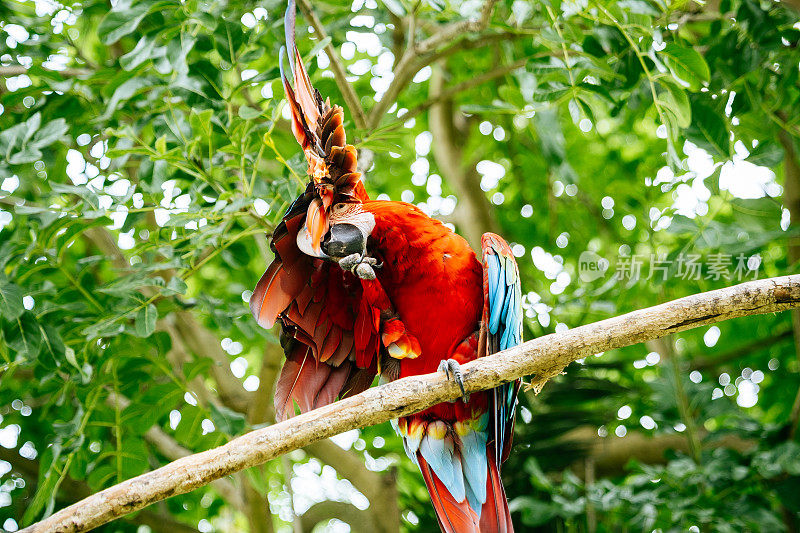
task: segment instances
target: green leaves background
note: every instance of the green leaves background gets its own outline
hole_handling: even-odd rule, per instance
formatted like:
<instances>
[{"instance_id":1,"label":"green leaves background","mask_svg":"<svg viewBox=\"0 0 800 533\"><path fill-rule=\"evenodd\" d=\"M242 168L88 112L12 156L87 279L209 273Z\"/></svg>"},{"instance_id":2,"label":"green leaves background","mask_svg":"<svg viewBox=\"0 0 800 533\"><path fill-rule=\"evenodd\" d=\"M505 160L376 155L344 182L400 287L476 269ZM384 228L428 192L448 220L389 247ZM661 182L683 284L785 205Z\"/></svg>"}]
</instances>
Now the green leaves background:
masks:
<instances>
[{"instance_id":1,"label":"green leaves background","mask_svg":"<svg viewBox=\"0 0 800 533\"><path fill-rule=\"evenodd\" d=\"M0 523L26 525L83 496L174 459L153 432L188 452L205 450L270 420L271 386L282 357L274 334L256 327L245 300L272 256L265 239L305 183L305 164L286 121L276 58L283 39L283 2L118 1L112 5L91 1L43 7L17 0L0 4L0 356L1 459ZM357 2L313 2L327 39L298 23L298 42L315 86L334 103L346 102L321 50L331 43L367 116L386 98L395 98L374 124L359 130L346 108L348 139L362 149L370 194L412 200L464 233L469 227L463 215L473 203L516 248L525 290L527 338L736 282L707 275L687 280L673 268L666 279L581 281L578 264L586 249L608 258L727 254L755 261L763 278L797 271L791 168L800 134L797 13L782 3L722 0L718 7L631 0L616 2L497 2L485 29L459 33L433 49L395 94L385 89L401 77L397 65L413 37L418 44L457 23L478 18L481 2ZM617 531L622 529L791 530L798 519L795 403L800 377L788 314L721 323L717 331L688 332L662 346L635 346L574 365L539 396L522 395L515 451L503 474L519 530ZM214 484L102 529L110 531L203 529L263 531L242 499ZM348 452L393 481L402 530L430 531L436 524L420 479L389 426L361 430ZM287 531L293 515L286 487L293 475L306 479L320 463L299 451L289 458L294 474L276 462L226 481L270 509L261 526ZM758 198L737 196L725 182L732 162L764 190ZM316 501L349 499L342 487L336 494L295 495L294 511L301 514ZM438 104L448 105L452 139L431 135ZM614 448L636 440L625 462L610 464L598 443ZM755 406L737 405L744 381L758 388ZM453 165L441 153L457 145L464 157ZM25 28L30 38L17 43L13 24ZM658 447L666 454L642 457L640 449ZM465 169L466 180L454 181L452 168ZM437 76L448 95L433 91Z\"/></svg>"}]
</instances>

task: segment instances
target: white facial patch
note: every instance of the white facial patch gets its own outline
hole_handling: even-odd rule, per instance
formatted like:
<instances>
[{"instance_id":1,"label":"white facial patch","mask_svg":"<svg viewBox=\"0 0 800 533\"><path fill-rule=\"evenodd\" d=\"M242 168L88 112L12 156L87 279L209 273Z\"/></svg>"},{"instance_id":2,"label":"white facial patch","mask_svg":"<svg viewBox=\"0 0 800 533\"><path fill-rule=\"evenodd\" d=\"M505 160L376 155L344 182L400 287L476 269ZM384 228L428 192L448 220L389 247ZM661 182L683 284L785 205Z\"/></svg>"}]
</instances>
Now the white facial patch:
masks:
<instances>
[{"instance_id":1,"label":"white facial patch","mask_svg":"<svg viewBox=\"0 0 800 533\"><path fill-rule=\"evenodd\" d=\"M315 251L312 245L312 237L305 222L297 235L296 242L299 249L308 256L315 257L326 258L328 257L323 251Z\"/></svg>"},{"instance_id":2,"label":"white facial patch","mask_svg":"<svg viewBox=\"0 0 800 533\"><path fill-rule=\"evenodd\" d=\"M365 237L369 237L375 226L375 219L373 214L363 210L363 205L356 203L337 203L331 207L330 216L330 225L345 223L350 224L357 227L361 230Z\"/></svg>"}]
</instances>

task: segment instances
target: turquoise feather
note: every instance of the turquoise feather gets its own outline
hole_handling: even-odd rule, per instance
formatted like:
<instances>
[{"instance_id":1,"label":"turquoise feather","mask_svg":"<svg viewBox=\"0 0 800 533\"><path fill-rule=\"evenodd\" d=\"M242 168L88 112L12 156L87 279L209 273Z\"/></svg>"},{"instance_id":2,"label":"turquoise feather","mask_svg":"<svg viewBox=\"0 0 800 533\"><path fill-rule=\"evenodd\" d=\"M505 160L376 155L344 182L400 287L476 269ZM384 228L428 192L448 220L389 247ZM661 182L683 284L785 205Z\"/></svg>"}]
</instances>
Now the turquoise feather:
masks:
<instances>
[{"instance_id":1,"label":"turquoise feather","mask_svg":"<svg viewBox=\"0 0 800 533\"><path fill-rule=\"evenodd\" d=\"M420 442L419 451L439 479L444 484L448 491L456 501L463 501L466 495L463 472L460 459L455 455L451 438L438 439L430 435L425 435Z\"/></svg>"}]
</instances>

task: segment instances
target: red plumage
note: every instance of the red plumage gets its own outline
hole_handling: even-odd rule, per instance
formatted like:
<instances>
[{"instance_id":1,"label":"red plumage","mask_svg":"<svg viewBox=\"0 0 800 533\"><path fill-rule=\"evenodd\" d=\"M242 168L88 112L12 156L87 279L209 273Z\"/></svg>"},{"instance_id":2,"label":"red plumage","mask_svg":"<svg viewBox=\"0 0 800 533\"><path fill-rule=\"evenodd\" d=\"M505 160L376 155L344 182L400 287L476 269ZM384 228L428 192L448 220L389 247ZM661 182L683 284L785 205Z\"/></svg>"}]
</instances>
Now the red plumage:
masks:
<instances>
[{"instance_id":1,"label":"red plumage","mask_svg":"<svg viewBox=\"0 0 800 533\"><path fill-rule=\"evenodd\" d=\"M325 102L311 84L294 45L294 6L290 0L286 20L289 57L293 58L294 89L284 75L284 85L292 113L292 129L308 160L310 180L305 192L293 203L272 236L271 246L276 258L257 284L249 304L258 324L268 328L279 320L283 329L282 341L287 358L275 389L276 414L279 419L293 415L295 402L303 412L367 389L379 372L385 380L437 371L442 360L454 360L458 365L519 342L521 331L519 277L511 251L501 238L490 233L483 237L481 261L463 238L409 203L369 200L357 169L356 149L346 143L342 110ZM513 431L514 405L518 384L507 384L491 391L477 392L462 400L444 403L398 421L398 428L410 457L419 465L443 531L513 531L499 470L500 462L507 456ZM363 233L364 255L377 264L371 276L345 269L322 252L323 243L340 224Z\"/></svg>"}]
</instances>

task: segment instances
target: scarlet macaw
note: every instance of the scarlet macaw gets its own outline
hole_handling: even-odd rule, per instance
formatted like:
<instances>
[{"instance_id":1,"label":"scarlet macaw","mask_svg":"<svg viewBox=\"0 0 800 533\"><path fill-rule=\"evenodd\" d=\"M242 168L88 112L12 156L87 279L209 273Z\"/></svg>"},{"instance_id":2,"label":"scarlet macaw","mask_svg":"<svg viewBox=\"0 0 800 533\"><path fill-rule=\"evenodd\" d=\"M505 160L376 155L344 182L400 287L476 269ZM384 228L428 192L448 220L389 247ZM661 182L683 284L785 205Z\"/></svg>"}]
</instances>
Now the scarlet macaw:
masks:
<instances>
[{"instance_id":1,"label":"scarlet macaw","mask_svg":"<svg viewBox=\"0 0 800 533\"><path fill-rule=\"evenodd\" d=\"M292 114L292 131L305 152L310 180L304 193L295 200L272 235L271 247L276 257L255 287L249 306L260 326L270 328L280 318L286 360L277 383L275 399L277 417L282 420L294 414L293 400L304 412L367 389L378 374L383 381L442 370L463 388L459 365L520 343L522 326L520 277L511 249L501 237L487 232L481 240L481 262L465 240L409 202L370 201L357 168L356 148L346 143L342 107L332 106L312 87L294 42L295 8L290 0L285 19L286 40L294 81L292 86L283 69L285 49L281 50L281 75ZM409 456L420 468L443 532L512 531L513 527L498 469L510 451L519 381L438 405L393 423Z\"/></svg>"}]
</instances>

